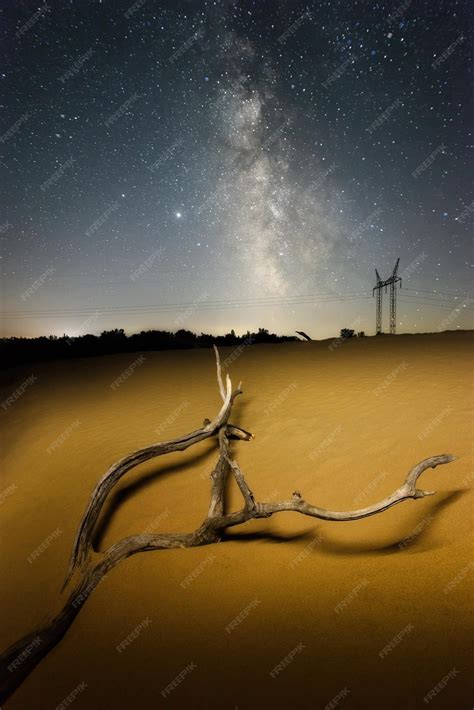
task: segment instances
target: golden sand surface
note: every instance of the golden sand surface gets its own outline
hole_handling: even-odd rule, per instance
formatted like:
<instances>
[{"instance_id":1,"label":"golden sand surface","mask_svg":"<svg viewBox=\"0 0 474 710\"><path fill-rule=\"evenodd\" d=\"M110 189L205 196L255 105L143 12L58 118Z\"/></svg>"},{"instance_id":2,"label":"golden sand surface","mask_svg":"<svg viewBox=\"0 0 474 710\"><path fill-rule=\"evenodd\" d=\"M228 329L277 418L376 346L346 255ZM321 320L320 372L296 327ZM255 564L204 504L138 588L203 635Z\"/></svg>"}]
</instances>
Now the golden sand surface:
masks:
<instances>
[{"instance_id":1,"label":"golden sand surface","mask_svg":"<svg viewBox=\"0 0 474 710\"><path fill-rule=\"evenodd\" d=\"M471 708L474 701L472 673L473 588L472 332L355 339L330 348L331 341L250 346L238 354L231 348L220 349L235 385L242 379L244 394L236 399L231 419L255 435L253 442L235 441L232 449L258 501L288 499L296 488L310 503L338 511L368 506L397 489L414 463L434 454L453 453L458 460L423 473L418 487L437 491L436 496L404 502L376 516L353 522L329 522L286 512L232 529L228 540L206 547L142 553L122 562L97 587L60 643L39 665L5 705L8 710L57 708L76 688L73 710L84 708L353 708ZM220 410L213 351L203 350L144 353L144 362L115 391L110 384L138 357L139 353L32 365L8 371L1 379L2 402L32 373L38 379L1 415L3 427L3 469L0 495L2 650L33 629L56 608L76 528L96 482L112 463L135 449L191 431ZM100 551L124 536L145 531L190 531L199 525L207 511L211 473L217 452L215 437L182 452L146 462L125 476L106 504L95 544ZM240 493L230 484L229 506L240 507ZM134 641L116 650L131 633ZM48 538L40 554L33 553Z\"/></svg>"}]
</instances>

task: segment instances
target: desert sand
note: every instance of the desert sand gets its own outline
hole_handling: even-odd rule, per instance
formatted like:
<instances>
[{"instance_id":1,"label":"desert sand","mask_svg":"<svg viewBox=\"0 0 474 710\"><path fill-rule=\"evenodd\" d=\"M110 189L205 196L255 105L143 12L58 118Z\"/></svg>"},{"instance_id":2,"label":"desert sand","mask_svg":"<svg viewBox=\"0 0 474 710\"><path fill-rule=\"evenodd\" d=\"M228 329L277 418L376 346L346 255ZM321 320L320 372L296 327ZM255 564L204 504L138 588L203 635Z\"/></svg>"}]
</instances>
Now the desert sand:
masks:
<instances>
[{"instance_id":1,"label":"desert sand","mask_svg":"<svg viewBox=\"0 0 474 710\"><path fill-rule=\"evenodd\" d=\"M473 625L472 584L474 570L472 547L474 467L472 457L472 332L356 339L331 346L331 341L250 346L237 357L230 347L221 349L221 358L234 357L228 368L235 385L242 379L244 393L235 402L231 420L255 434L253 442L234 441L232 450L258 500L288 499L295 489L313 504L339 511L368 506L397 489L414 463L434 454L453 453L458 460L422 474L419 487L438 492L433 497L403 502L376 516L353 522L328 522L288 512L233 528L228 540L206 547L141 553L123 562L98 585L65 637L6 703L8 710L56 708L74 693L73 709L90 708L394 708L471 708L474 686L469 668ZM212 350L144 353L145 361L115 391L110 385L140 354L38 364L9 371L2 376L2 402L32 374L38 379L2 414L4 448L0 506L2 586L1 650L31 631L56 610L76 528L97 480L115 460L138 448L194 430L221 408ZM190 531L199 525L208 507L211 471L218 452L213 438L186 451L150 461L125 476L106 507L95 546L100 550L125 536L144 531ZM230 484L229 506L240 507L240 493ZM117 650L131 634L134 640Z\"/></svg>"}]
</instances>

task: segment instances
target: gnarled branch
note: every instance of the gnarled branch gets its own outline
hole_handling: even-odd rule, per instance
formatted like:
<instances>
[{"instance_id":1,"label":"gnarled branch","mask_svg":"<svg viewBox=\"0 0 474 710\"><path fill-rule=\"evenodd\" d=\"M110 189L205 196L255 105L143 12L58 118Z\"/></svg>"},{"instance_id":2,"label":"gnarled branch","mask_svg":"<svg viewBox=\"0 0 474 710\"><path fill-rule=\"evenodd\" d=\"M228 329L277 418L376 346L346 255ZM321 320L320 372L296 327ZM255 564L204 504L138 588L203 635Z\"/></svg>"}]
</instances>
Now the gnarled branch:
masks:
<instances>
[{"instance_id":1,"label":"gnarled branch","mask_svg":"<svg viewBox=\"0 0 474 710\"><path fill-rule=\"evenodd\" d=\"M91 534L97 521L105 501L111 490L128 471L149 459L173 452L182 451L193 445L214 435L222 425L226 424L229 416L234 398L240 391L232 392L230 378L227 374L226 383L226 389L224 390L219 360L217 360L218 380L223 400L223 405L214 420L208 422L199 429L191 432L185 436L152 445L134 452L118 461L105 473L92 494L85 512L81 521L73 547L65 583L67 583L77 567L83 564L88 554L91 550ZM238 428L234 427L235 433Z\"/></svg>"},{"instance_id":2,"label":"gnarled branch","mask_svg":"<svg viewBox=\"0 0 474 710\"><path fill-rule=\"evenodd\" d=\"M288 500L275 503L260 503L256 501L237 462L230 456L230 439L250 441L254 435L228 422L235 397L242 392L240 383L234 392L228 373L224 383L218 351L215 347L217 380L223 405L213 420L204 420L202 427L178 438L154 444L134 452L115 463L102 477L92 494L80 523L73 546L64 586L66 600L61 610L48 624L17 642L0 656L0 699L6 699L40 661L62 638L87 599L106 574L123 560L139 552L180 547L184 548L217 542L227 528L255 519L267 518L279 512L295 512L324 520L343 521L355 520L379 513L408 498L418 499L434 493L415 488L422 471L455 460L455 456L445 454L425 459L411 469L402 485L395 492L373 505L359 510L343 512L325 510L306 502L297 491ZM93 533L107 496L123 476L134 467L152 458L176 451L180 451L217 434L219 443L219 456L211 476L211 496L207 515L198 529L190 533L140 534L125 538L109 547L105 552L93 554ZM233 475L244 500L244 506L241 510L229 513L225 511L225 488L229 474Z\"/></svg>"}]
</instances>

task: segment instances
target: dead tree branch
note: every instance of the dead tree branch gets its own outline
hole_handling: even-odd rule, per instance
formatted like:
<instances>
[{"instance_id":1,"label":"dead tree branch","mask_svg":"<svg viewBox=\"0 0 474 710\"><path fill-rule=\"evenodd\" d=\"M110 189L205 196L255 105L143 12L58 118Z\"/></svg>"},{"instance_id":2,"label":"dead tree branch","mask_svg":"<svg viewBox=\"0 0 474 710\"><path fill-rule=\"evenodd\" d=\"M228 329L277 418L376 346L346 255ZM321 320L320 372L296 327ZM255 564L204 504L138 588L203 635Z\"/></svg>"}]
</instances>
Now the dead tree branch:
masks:
<instances>
[{"instance_id":1,"label":"dead tree branch","mask_svg":"<svg viewBox=\"0 0 474 710\"><path fill-rule=\"evenodd\" d=\"M325 510L306 502L297 491L287 500L275 503L260 503L256 501L237 462L231 458L230 443L232 439L248 441L254 438L252 434L228 422L234 400L242 392L240 383L234 392L228 373L224 382L218 350L215 348L218 389L223 401L221 408L213 420L206 419L201 427L181 437L149 446L134 452L115 463L99 481L90 498L76 535L63 589L66 599L58 614L42 627L14 644L0 656L0 699L6 699L43 658L63 637L91 593L108 572L123 560L139 552L180 547L185 548L218 542L227 528L255 519L267 518L279 512L294 512L325 520L338 521L355 520L377 514L406 499L418 499L434 493L416 488L417 481L424 470L453 461L455 456L445 454L425 459L411 469L402 485L395 492L371 506L353 511L342 512ZM219 455L211 477L211 491L208 512L199 528L190 533L150 534L139 534L122 539L103 552L94 551L92 542L96 525L107 497L122 477L134 467L152 458L187 448L214 435L218 435ZM227 514L225 510L225 490L229 474L234 476L244 501L243 509Z\"/></svg>"}]
</instances>

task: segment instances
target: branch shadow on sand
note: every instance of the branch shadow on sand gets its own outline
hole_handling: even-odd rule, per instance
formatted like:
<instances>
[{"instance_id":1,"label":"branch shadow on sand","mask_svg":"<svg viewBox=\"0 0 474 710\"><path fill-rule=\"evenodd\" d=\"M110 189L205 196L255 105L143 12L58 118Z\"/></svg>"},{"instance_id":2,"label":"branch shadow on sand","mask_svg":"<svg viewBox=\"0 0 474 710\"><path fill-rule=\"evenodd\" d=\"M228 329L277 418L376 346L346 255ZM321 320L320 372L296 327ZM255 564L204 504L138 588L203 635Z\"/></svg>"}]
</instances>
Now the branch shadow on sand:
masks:
<instances>
[{"instance_id":1,"label":"branch shadow on sand","mask_svg":"<svg viewBox=\"0 0 474 710\"><path fill-rule=\"evenodd\" d=\"M429 535L433 530L436 520L443 510L459 499L466 490L455 490L439 494L434 498L427 500L415 523L404 523L404 528L396 531L393 542L387 543L377 546L376 541L359 540L352 538L350 542L329 538L327 534L328 526L324 525L324 533L312 552L316 554L333 555L387 555L399 553L410 554L419 554L441 546L434 541L426 542ZM146 474L115 492L111 497L99 520L93 543L96 550L100 549L112 520L118 509L129 500L144 491L159 478L165 479L169 476L200 466L205 462L208 463L210 476L215 464L214 458L209 459L215 447L206 446L203 450L182 462L154 468ZM309 530L285 534L271 530L271 524L257 530L245 530L239 526L234 530L223 532L221 540L228 543L258 541L275 544L301 541L309 545L313 542L326 521L318 520L318 525ZM226 480L225 499L226 510L230 510L230 485L231 475ZM429 517L429 524L423 524ZM420 542L424 543L421 551Z\"/></svg>"},{"instance_id":2,"label":"branch shadow on sand","mask_svg":"<svg viewBox=\"0 0 474 710\"><path fill-rule=\"evenodd\" d=\"M142 475L137 479L110 493L110 498L106 500L103 511L100 516L92 539L95 550L100 550L113 517L121 506L134 497L154 484L158 478L165 480L168 476L200 467L205 461L208 465L209 478L216 464L218 451L213 441L200 442L205 446L201 451L190 456L190 449L188 449L186 459L181 463L175 463L167 465L158 465L147 473ZM237 426L242 426L241 422L245 413L245 409L252 403L239 401L235 409L232 423ZM225 507L229 510L229 478L227 479L225 494Z\"/></svg>"},{"instance_id":3,"label":"branch shadow on sand","mask_svg":"<svg viewBox=\"0 0 474 710\"><path fill-rule=\"evenodd\" d=\"M405 523L403 530L398 529L393 542L379 546L367 541L358 541L354 539L349 543L339 540L331 540L325 534L323 540L317 549L324 554L331 555L380 555L403 554L420 554L445 546L433 540L429 541L429 537L433 532L443 510L453 504L467 491L465 490L448 491L443 494L438 494L438 500L427 503L423 511L420 510L415 523ZM428 518L430 523L424 525Z\"/></svg>"},{"instance_id":4,"label":"branch shadow on sand","mask_svg":"<svg viewBox=\"0 0 474 710\"><path fill-rule=\"evenodd\" d=\"M210 454L214 451L214 447L206 446L199 453L195 453L190 459L189 455L183 462L166 465L158 465L138 479L126 484L121 488L111 493L104 506L104 509L99 518L93 538L93 544L95 551L100 549L112 520L119 508L133 498L154 484L158 478L165 480L169 477L175 474L186 471L193 467L198 467L206 461L209 463L209 477L214 467L215 463L214 459L209 460Z\"/></svg>"},{"instance_id":5,"label":"branch shadow on sand","mask_svg":"<svg viewBox=\"0 0 474 710\"><path fill-rule=\"evenodd\" d=\"M353 540L349 542L328 538L327 531L333 521L324 521L324 528L320 520L318 526L312 529L290 534L277 533L268 528L256 531L225 532L222 537L222 542L233 543L251 541L263 541L273 544L301 541L309 545L316 543L309 554L338 555L343 556L352 555L388 555L397 553L402 554L421 554L444 546L434 542L426 542L436 521L434 519L417 533L417 526L423 523L428 517L432 518L439 517L443 510L458 500L467 491L461 490L447 492L429 506L429 510L421 512L415 524L405 524L405 529L397 533L393 542L377 546L373 542ZM354 525L352 521L344 521L348 524Z\"/></svg>"}]
</instances>

